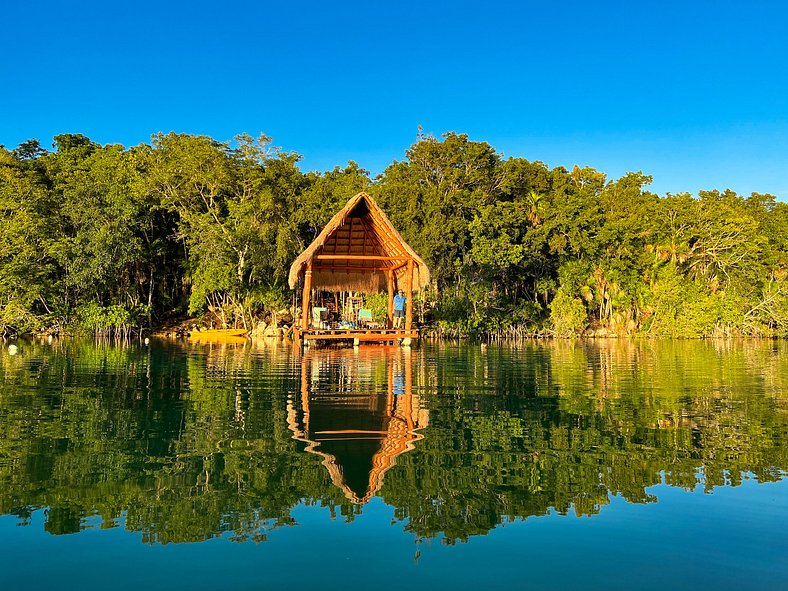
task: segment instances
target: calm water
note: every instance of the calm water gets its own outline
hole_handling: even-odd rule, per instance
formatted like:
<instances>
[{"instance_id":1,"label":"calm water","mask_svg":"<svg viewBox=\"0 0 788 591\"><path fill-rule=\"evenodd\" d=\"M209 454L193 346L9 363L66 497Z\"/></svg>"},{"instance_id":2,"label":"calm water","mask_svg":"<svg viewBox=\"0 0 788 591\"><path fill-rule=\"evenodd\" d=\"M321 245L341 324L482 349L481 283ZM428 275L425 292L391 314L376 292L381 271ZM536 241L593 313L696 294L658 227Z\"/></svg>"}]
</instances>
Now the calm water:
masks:
<instances>
[{"instance_id":1,"label":"calm water","mask_svg":"<svg viewBox=\"0 0 788 591\"><path fill-rule=\"evenodd\" d=\"M123 347L70 341L47 343L21 342L16 356L0 346L0 589L290 589L313 585L326 589L476 588L691 589L787 588L788 570L788 342L661 342L547 343L519 347L427 345L409 352L394 348L317 351L297 355L285 344L153 344Z\"/></svg>"}]
</instances>

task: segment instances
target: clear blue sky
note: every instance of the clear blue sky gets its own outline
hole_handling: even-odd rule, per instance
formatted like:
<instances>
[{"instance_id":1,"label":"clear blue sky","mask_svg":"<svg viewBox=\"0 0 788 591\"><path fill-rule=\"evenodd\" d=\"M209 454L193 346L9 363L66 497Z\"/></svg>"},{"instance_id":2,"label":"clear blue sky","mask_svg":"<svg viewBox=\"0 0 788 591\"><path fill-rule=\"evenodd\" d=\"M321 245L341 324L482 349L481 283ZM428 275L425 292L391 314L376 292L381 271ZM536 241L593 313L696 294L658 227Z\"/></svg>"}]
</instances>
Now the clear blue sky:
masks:
<instances>
[{"instance_id":1,"label":"clear blue sky","mask_svg":"<svg viewBox=\"0 0 788 591\"><path fill-rule=\"evenodd\" d=\"M556 166L589 165L615 178L637 169L654 176L653 190L659 193L728 187L743 193L768 192L788 201L788 2L757 1L497 2L294 2L84 2L80 1L7 2L0 17L3 58L0 64L0 143L10 148L33 136L48 146L55 133L80 132L101 143L138 144L160 130L204 134L227 141L240 132L273 135L275 145L303 154L303 169L324 170L352 159L375 174L403 155L421 125L428 134L453 130L490 143L506 156L519 156Z\"/></svg>"}]
</instances>

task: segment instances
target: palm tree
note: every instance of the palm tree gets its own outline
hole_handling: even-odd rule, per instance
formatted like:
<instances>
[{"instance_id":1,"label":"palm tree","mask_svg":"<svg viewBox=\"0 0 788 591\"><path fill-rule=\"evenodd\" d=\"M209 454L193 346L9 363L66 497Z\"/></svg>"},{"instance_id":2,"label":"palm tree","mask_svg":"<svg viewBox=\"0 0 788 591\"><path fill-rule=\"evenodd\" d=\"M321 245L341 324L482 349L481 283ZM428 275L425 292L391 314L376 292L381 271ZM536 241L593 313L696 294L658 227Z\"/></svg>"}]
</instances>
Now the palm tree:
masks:
<instances>
[{"instance_id":1,"label":"palm tree","mask_svg":"<svg viewBox=\"0 0 788 591\"><path fill-rule=\"evenodd\" d=\"M528 221L535 226L541 224L542 220L540 213L540 204L544 196L531 190L526 197L526 203L528 207L527 213L526 213Z\"/></svg>"}]
</instances>

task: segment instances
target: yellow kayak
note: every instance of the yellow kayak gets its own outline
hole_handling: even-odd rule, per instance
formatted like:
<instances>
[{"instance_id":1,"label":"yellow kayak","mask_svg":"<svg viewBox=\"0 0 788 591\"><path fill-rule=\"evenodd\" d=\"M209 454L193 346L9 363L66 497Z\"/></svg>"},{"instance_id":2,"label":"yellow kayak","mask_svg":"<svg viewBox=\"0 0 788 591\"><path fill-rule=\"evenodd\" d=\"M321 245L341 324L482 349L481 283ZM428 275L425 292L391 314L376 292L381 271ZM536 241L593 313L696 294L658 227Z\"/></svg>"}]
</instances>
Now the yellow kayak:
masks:
<instances>
[{"instance_id":1,"label":"yellow kayak","mask_svg":"<svg viewBox=\"0 0 788 591\"><path fill-rule=\"evenodd\" d=\"M211 330L193 331L189 333L189 338L195 340L219 340L234 337L244 337L247 331L243 329L209 329Z\"/></svg>"}]
</instances>

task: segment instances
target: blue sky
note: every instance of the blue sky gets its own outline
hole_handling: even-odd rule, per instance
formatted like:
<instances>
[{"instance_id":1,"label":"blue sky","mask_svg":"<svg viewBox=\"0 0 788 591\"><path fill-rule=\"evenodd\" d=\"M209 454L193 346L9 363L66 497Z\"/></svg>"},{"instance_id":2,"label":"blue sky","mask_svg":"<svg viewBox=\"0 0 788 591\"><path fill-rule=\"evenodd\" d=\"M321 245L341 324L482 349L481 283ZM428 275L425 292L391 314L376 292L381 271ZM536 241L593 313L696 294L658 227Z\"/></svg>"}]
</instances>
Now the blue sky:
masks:
<instances>
[{"instance_id":1,"label":"blue sky","mask_svg":"<svg viewBox=\"0 0 788 591\"><path fill-rule=\"evenodd\" d=\"M380 172L415 141L418 126L435 135L452 130L491 144L505 155L540 160L551 166L591 165L614 178L637 169L654 176L653 190L659 193L729 187L741 193L768 192L788 201L788 2L566 2L543 0L539 2L275 2L60 2L14 3L4 7L0 28L4 56L0 64L0 143L10 148L33 136L49 146L53 134L82 133L101 143L138 144L160 130L204 134L226 141L241 132L272 135L275 145L304 155L302 169L324 170L352 159L374 173Z\"/></svg>"}]
</instances>

